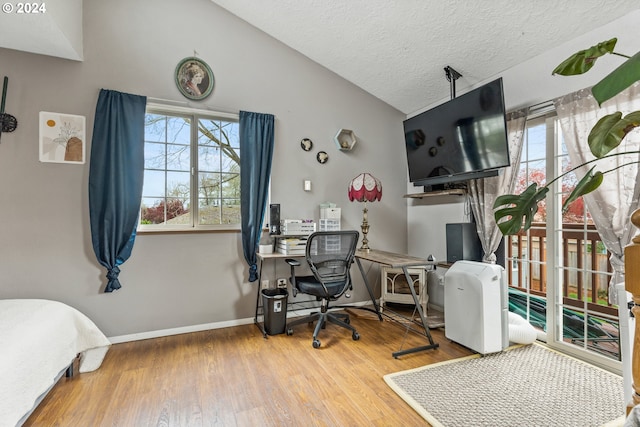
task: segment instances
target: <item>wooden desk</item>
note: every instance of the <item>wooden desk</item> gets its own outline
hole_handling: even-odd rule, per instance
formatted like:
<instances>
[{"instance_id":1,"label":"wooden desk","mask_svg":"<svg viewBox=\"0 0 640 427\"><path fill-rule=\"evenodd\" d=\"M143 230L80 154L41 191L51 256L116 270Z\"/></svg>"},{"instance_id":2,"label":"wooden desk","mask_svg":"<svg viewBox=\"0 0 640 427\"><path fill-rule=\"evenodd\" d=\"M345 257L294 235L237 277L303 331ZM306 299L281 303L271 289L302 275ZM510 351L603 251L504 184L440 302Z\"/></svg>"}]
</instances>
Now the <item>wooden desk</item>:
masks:
<instances>
[{"instance_id":1,"label":"wooden desk","mask_svg":"<svg viewBox=\"0 0 640 427\"><path fill-rule=\"evenodd\" d=\"M367 251L357 250L355 256L356 262L359 268L367 289L372 300L376 311L381 319L380 308L375 299L360 260L363 260L393 268L402 269L408 283L412 283L408 268L410 267L436 265L436 262L406 255L377 250L371 250ZM421 325L424 329L424 333L429 342L429 345L402 350L397 351L392 354L394 358L398 358L399 356L425 350L438 348L440 345L434 342L429 330L425 315L417 295L413 286L409 286L415 306L420 319Z\"/></svg>"}]
</instances>

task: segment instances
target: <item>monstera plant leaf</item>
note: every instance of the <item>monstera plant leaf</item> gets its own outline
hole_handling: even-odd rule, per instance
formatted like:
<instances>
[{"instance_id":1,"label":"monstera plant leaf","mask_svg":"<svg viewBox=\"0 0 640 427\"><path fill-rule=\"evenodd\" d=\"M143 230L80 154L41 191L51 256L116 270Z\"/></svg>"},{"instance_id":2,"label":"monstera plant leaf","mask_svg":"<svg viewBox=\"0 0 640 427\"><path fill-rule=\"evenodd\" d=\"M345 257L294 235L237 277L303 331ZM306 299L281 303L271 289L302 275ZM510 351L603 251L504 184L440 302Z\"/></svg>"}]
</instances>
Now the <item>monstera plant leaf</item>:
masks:
<instances>
[{"instance_id":1,"label":"monstera plant leaf","mask_svg":"<svg viewBox=\"0 0 640 427\"><path fill-rule=\"evenodd\" d=\"M614 38L600 43L585 50L581 50L565 60L553 70L552 74L558 74L566 76L577 75L585 73L591 69L598 58L608 53L613 53L613 51L617 42L617 38Z\"/></svg>"},{"instance_id":2,"label":"monstera plant leaf","mask_svg":"<svg viewBox=\"0 0 640 427\"><path fill-rule=\"evenodd\" d=\"M578 52L568 58L555 68L552 74L559 74L565 76L584 74L593 67L597 59L607 54L617 55L626 59L621 65L592 87L592 93L599 105L618 94L636 82L640 80L640 52L631 57L613 51L618 38L614 38ZM505 235L517 234L521 230L528 230L538 209L539 202L545 198L549 190L549 184L567 173L553 179L545 186L538 188L536 183L532 184L520 195L504 195L497 198L494 204L494 217L501 232ZM619 146L628 133L640 126L640 110L623 116L620 111L601 118L591 131L588 138L588 143L593 155L598 159L608 156L610 152ZM563 204L563 211L578 198L595 190L603 182L603 173L592 169L581 180ZM576 166L572 171L583 166Z\"/></svg>"},{"instance_id":3,"label":"monstera plant leaf","mask_svg":"<svg viewBox=\"0 0 640 427\"><path fill-rule=\"evenodd\" d=\"M601 118L592 129L588 137L588 144L593 155L598 158L601 158L620 145L621 141L625 138L627 134L640 125L640 111L635 111L622 118L622 112L616 112Z\"/></svg>"},{"instance_id":4,"label":"monstera plant leaf","mask_svg":"<svg viewBox=\"0 0 640 427\"><path fill-rule=\"evenodd\" d=\"M503 235L515 235L522 229L526 230L530 228L535 214L538 210L538 203L545 198L549 188L545 186L538 188L536 183L532 183L525 191L518 195L514 195L510 194L499 196L494 203L494 216L496 223Z\"/></svg>"},{"instance_id":5,"label":"monstera plant leaf","mask_svg":"<svg viewBox=\"0 0 640 427\"><path fill-rule=\"evenodd\" d=\"M633 56L625 60L621 65L606 76L600 81L592 87L592 93L599 105L621 92L640 79L640 51Z\"/></svg>"},{"instance_id":6,"label":"monstera plant leaf","mask_svg":"<svg viewBox=\"0 0 640 427\"><path fill-rule=\"evenodd\" d=\"M593 191L599 187L603 180L603 173L599 171L594 171L595 165L580 181L569 196L563 203L563 212L566 212L570 204L580 197Z\"/></svg>"}]
</instances>

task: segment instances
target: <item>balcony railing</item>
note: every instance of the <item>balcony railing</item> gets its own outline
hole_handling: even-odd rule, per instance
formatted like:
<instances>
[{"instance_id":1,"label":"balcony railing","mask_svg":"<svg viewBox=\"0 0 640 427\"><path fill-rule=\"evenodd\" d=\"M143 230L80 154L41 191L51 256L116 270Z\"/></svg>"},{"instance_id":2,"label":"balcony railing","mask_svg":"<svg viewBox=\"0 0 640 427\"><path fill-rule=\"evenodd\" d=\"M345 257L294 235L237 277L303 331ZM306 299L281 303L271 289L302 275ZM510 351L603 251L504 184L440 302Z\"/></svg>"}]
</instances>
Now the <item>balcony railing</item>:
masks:
<instances>
[{"instance_id":1,"label":"balcony railing","mask_svg":"<svg viewBox=\"0 0 640 427\"><path fill-rule=\"evenodd\" d=\"M609 260L609 256L593 224L563 224L562 240L561 244L563 263L563 299L565 304L581 308L585 299L588 303L588 309L611 315L617 315L617 307L608 303L608 283L613 271ZM546 296L547 285L546 280L546 229L544 223L533 223L528 236L523 233L511 237L508 245L507 272L509 286L526 291L527 276L529 279L529 293L540 296ZM526 270L521 267L525 265Z\"/></svg>"},{"instance_id":2,"label":"balcony railing","mask_svg":"<svg viewBox=\"0 0 640 427\"><path fill-rule=\"evenodd\" d=\"M617 322L618 311L616 306L609 303L608 291L612 268L609 261L609 256L594 225L565 223L562 229L562 240L560 246L562 253L562 268L563 339L576 343L587 341L587 345L590 349L619 358ZM509 286L516 291L527 292L533 296L537 305L529 309L530 320L538 326L544 328L546 323L546 295L547 291L546 272L547 250L546 227L545 223L534 223L527 234L512 235L507 242L507 273ZM515 293L511 292L510 304L521 310L525 308L520 306L527 303Z\"/></svg>"}]
</instances>

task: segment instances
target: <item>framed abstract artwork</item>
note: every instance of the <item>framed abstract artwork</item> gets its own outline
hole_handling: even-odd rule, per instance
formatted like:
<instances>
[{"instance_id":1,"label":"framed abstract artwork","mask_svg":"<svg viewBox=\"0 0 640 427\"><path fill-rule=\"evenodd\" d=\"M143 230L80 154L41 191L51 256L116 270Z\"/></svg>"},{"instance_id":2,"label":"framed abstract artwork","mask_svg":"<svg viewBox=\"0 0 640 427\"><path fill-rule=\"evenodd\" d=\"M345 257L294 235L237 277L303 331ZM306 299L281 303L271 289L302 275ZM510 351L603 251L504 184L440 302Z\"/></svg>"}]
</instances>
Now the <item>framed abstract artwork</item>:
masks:
<instances>
[{"instance_id":1,"label":"framed abstract artwork","mask_svg":"<svg viewBox=\"0 0 640 427\"><path fill-rule=\"evenodd\" d=\"M86 140L85 117L83 116L49 112L39 112L39 160L43 162L66 163L84 164L86 157Z\"/></svg>"}]
</instances>

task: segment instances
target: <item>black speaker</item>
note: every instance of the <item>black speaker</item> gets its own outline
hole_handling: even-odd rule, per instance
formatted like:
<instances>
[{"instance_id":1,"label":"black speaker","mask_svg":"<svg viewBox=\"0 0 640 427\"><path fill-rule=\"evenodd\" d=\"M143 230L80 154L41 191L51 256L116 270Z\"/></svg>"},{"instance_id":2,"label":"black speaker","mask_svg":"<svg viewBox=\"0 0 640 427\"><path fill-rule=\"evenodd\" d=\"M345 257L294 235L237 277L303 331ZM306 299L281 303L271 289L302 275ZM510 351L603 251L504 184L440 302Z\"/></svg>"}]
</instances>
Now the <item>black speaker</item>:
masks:
<instances>
[{"instance_id":1,"label":"black speaker","mask_svg":"<svg viewBox=\"0 0 640 427\"><path fill-rule=\"evenodd\" d=\"M446 225L447 262L453 263L459 260L482 261L483 252L481 243L477 233L475 223L450 223Z\"/></svg>"},{"instance_id":2,"label":"black speaker","mask_svg":"<svg viewBox=\"0 0 640 427\"><path fill-rule=\"evenodd\" d=\"M270 220L269 235L280 235L280 204L270 204Z\"/></svg>"}]
</instances>

